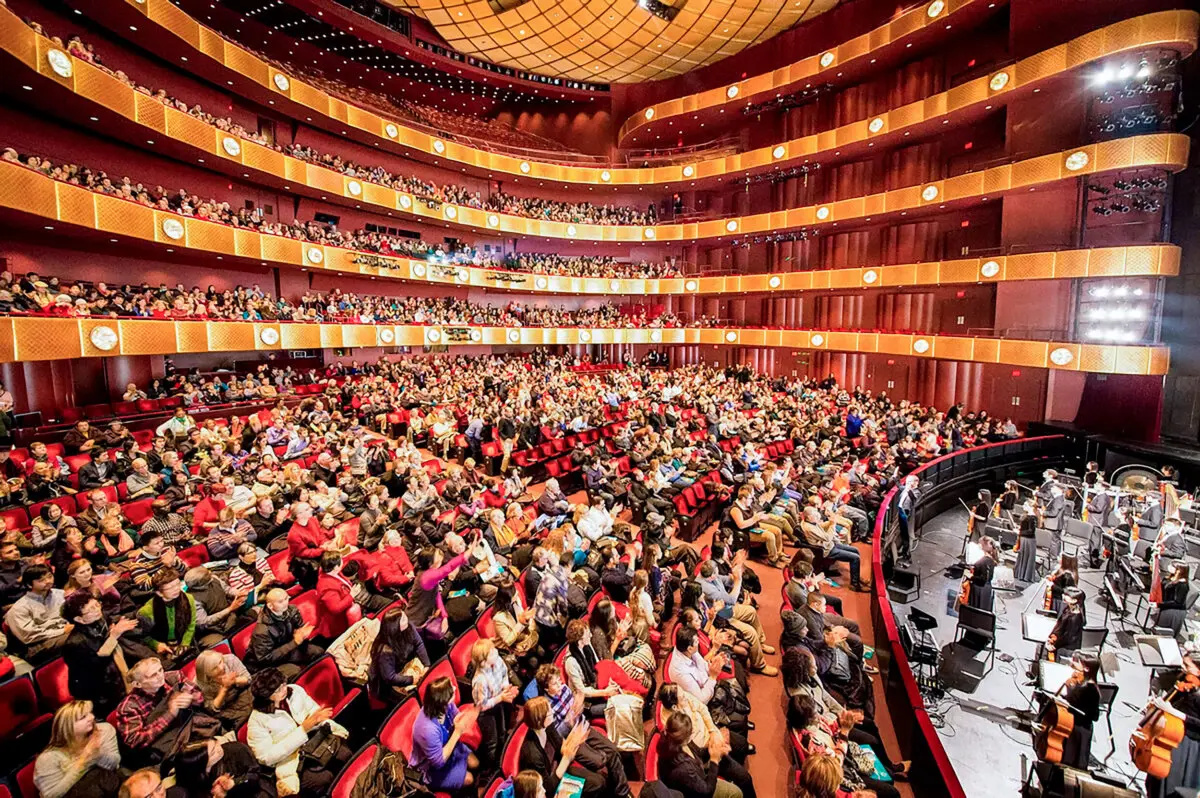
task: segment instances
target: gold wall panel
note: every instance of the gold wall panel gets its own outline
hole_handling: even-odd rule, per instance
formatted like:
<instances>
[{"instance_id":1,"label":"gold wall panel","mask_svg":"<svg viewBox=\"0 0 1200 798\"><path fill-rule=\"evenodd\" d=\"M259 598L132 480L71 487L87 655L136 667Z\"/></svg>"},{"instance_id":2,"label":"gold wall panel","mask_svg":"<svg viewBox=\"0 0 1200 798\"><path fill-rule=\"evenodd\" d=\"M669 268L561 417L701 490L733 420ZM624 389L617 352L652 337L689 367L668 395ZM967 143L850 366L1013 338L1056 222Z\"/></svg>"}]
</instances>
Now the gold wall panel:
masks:
<instances>
[{"instance_id":1,"label":"gold wall panel","mask_svg":"<svg viewBox=\"0 0 1200 798\"><path fill-rule=\"evenodd\" d=\"M302 349L317 349L322 347L322 337L320 329L317 325L297 323L281 323L280 328L281 338L280 343L282 348L287 350Z\"/></svg>"},{"instance_id":2,"label":"gold wall panel","mask_svg":"<svg viewBox=\"0 0 1200 798\"><path fill-rule=\"evenodd\" d=\"M14 361L52 360L79 358L82 353L79 321L72 319L34 318L14 318L12 322L14 346L12 348Z\"/></svg>"},{"instance_id":3,"label":"gold wall panel","mask_svg":"<svg viewBox=\"0 0 1200 798\"><path fill-rule=\"evenodd\" d=\"M559 182L596 185L652 185L683 181L683 164L650 169L613 166L566 167L560 164L521 159L471 148L455 142L446 142L445 154L434 154L431 135L405 127L399 120L385 119L370 111L344 103L289 75L290 91L282 94L270 79L271 70L257 57L233 43L224 41L165 0L145 0L152 21L170 17L169 31L224 65L240 78L248 78L272 96L283 99L290 94L291 101L390 142L397 142L451 162L505 174ZM1064 64L1063 69L1076 69L1089 62L1123 52L1160 45L1188 54L1195 49L1200 16L1191 11L1178 10L1146 15L1128 22L1137 23L1139 34L1128 40L1116 37L1106 44L1105 28L1086 34L1077 41L1099 42L1099 46L1077 47L1062 45L1050 51L1049 62ZM1005 102L1005 95L1032 89L1032 83L1052 77L1021 69L1022 62L1006 68L1012 76L1004 91L994 93L986 90L986 76L954 89L957 98L969 94L994 104ZM698 176L732 174L759 164L778 163L771 153L776 144L750 151L694 163ZM863 120L855 120L842 133L824 136L829 142L816 147L817 138L809 137L786 143L789 159L801 158L828 147L866 141L868 133L854 134L852 129L864 129ZM924 102L927 114L943 115L951 109L945 94ZM887 133L897 135L904 125L884 114ZM24 27L16 17L0 8L0 27L11 23ZM916 7L899 19L913 15L923 23L927 20L923 7ZM719 103L726 102L724 87L706 93ZM693 113L696 104L678 104L674 113ZM957 0L946 5L953 9L985 0ZM396 124L399 136L389 139L384 132L387 124ZM788 74L788 83L797 79L797 73L777 70L775 74ZM816 68L818 58L811 56L802 62ZM655 114L654 123L664 120L669 114L665 112ZM840 56L828 69L841 69ZM749 95L742 91L736 100L743 103ZM1069 53L1092 53L1087 57L1071 57ZM629 121L645 120L641 111ZM524 173L519 167L528 162L531 171ZM602 171L609 172L609 181L601 181ZM1034 76L1027 80L1020 76L1026 72ZM764 91L774 91L764 80ZM937 18L944 19L949 10Z\"/></svg>"},{"instance_id":4,"label":"gold wall panel","mask_svg":"<svg viewBox=\"0 0 1200 798\"><path fill-rule=\"evenodd\" d=\"M1001 340L1000 345L1000 361L1016 365L1037 366L1044 365L1047 361L1049 350L1049 344L1036 341L1019 341Z\"/></svg>"},{"instance_id":5,"label":"gold wall panel","mask_svg":"<svg viewBox=\"0 0 1200 798\"><path fill-rule=\"evenodd\" d=\"M207 323L195 321L189 322L175 322L178 352L200 352L209 351L209 344Z\"/></svg>"},{"instance_id":6,"label":"gold wall panel","mask_svg":"<svg viewBox=\"0 0 1200 798\"><path fill-rule=\"evenodd\" d=\"M250 351L256 349L255 325L251 323L227 322L207 322L208 340L209 351L217 352L224 351Z\"/></svg>"},{"instance_id":7,"label":"gold wall panel","mask_svg":"<svg viewBox=\"0 0 1200 798\"><path fill-rule=\"evenodd\" d=\"M378 339L375 325L342 325L342 333L343 347L365 347L376 346Z\"/></svg>"},{"instance_id":8,"label":"gold wall panel","mask_svg":"<svg viewBox=\"0 0 1200 798\"><path fill-rule=\"evenodd\" d=\"M121 353L125 355L151 355L178 349L177 334L177 325L172 324L169 328L155 320L133 320L121 319L116 322L119 329Z\"/></svg>"}]
</instances>

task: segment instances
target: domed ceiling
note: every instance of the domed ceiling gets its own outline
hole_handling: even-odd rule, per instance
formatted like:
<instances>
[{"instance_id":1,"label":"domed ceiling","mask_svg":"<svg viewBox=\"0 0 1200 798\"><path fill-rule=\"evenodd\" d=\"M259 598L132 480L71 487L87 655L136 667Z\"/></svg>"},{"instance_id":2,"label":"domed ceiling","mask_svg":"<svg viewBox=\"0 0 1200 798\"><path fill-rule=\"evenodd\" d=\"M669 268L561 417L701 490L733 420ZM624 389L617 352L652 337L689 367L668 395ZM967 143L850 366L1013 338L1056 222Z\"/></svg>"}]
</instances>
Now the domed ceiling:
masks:
<instances>
[{"instance_id":1,"label":"domed ceiling","mask_svg":"<svg viewBox=\"0 0 1200 798\"><path fill-rule=\"evenodd\" d=\"M616 0L384 0L389 4L428 20L452 48L479 59L548 76L584 81L613 83L657 80L677 76L741 51L837 5L838 0Z\"/></svg>"}]
</instances>

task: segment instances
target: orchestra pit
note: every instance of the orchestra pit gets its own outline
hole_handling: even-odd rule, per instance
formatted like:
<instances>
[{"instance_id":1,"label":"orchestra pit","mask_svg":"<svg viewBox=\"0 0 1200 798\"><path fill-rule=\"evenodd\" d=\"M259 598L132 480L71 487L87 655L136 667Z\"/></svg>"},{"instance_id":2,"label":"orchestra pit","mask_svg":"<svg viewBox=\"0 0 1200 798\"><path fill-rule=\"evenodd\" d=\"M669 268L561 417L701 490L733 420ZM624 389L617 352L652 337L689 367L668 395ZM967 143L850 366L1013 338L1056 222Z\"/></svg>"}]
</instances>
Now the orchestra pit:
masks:
<instances>
[{"instance_id":1,"label":"orchestra pit","mask_svg":"<svg viewBox=\"0 0 1200 798\"><path fill-rule=\"evenodd\" d=\"M2 798L1200 798L1200 150L1200 10L1184 0L626 0L0 0L0 747Z\"/></svg>"}]
</instances>

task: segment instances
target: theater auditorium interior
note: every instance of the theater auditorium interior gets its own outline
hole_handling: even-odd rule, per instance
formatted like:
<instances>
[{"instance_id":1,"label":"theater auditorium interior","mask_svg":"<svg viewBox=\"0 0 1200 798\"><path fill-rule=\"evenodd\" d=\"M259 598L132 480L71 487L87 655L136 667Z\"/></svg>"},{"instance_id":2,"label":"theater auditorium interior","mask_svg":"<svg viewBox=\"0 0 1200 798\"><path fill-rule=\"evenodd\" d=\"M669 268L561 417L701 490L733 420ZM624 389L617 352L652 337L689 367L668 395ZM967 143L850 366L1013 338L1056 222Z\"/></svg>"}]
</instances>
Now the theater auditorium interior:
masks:
<instances>
[{"instance_id":1,"label":"theater auditorium interior","mask_svg":"<svg viewBox=\"0 0 1200 798\"><path fill-rule=\"evenodd\" d=\"M1200 168L1200 10L1176 0L0 0L0 798L1200 798Z\"/></svg>"}]
</instances>

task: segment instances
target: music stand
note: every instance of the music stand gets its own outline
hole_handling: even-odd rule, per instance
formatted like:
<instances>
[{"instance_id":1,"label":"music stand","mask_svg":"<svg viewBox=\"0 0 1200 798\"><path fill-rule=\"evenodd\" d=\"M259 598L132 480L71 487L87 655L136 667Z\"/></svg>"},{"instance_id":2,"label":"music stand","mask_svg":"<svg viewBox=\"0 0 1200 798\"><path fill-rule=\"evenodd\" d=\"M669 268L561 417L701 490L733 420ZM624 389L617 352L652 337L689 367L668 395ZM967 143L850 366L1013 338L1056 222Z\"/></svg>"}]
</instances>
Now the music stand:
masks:
<instances>
[{"instance_id":1,"label":"music stand","mask_svg":"<svg viewBox=\"0 0 1200 798\"><path fill-rule=\"evenodd\" d=\"M1041 644L1046 644L1057 622L1056 617L1049 617L1035 612L1033 613L1023 613L1021 617L1022 635L1023 639L1030 642Z\"/></svg>"},{"instance_id":2,"label":"music stand","mask_svg":"<svg viewBox=\"0 0 1200 798\"><path fill-rule=\"evenodd\" d=\"M1174 637L1151 635L1135 635L1134 639L1142 664L1151 670L1151 677L1148 692L1152 691L1154 678L1160 670L1182 667L1182 656L1177 642Z\"/></svg>"}]
</instances>

